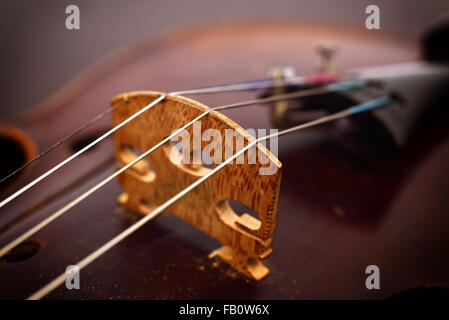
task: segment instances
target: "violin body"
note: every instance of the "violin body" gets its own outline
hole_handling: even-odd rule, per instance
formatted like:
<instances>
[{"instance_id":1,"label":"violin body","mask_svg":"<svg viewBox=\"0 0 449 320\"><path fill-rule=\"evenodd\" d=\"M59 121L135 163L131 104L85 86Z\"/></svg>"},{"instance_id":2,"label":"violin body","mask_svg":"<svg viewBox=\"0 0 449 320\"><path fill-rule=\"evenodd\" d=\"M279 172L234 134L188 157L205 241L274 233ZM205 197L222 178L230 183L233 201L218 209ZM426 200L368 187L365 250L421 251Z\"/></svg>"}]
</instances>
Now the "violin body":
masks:
<instances>
[{"instance_id":1,"label":"violin body","mask_svg":"<svg viewBox=\"0 0 449 320\"><path fill-rule=\"evenodd\" d=\"M280 138L278 158L283 163L276 231L273 236L272 253L264 262L271 273L261 281L251 279L219 260L208 259L208 254L221 245L214 239L170 213L165 213L151 221L96 261L81 271L81 286L79 290L67 290L63 285L49 295L47 299L234 299L381 298L414 287L429 286L437 288L449 286L448 225L449 151L448 114L444 113L432 122L424 121L418 133L398 148L386 148L377 132L373 132L366 152L352 146L350 142L362 138L341 121ZM60 91L29 112L3 121L4 128L17 128L25 159L51 145L106 109L112 97L127 91L144 90L170 91L261 78L274 66L294 66L299 74L312 73L319 64L315 49L321 40L332 39L338 46L337 68L348 69L412 61L419 59L418 41L372 32L347 29L273 22L265 23L222 25L169 34L157 39L150 39L107 58L79 76ZM120 205L117 200L124 188L114 180L32 237L25 245L20 256L0 259L0 298L9 299L25 298L140 218L140 214ZM116 170L113 138L108 138L2 209L0 216L0 243L7 243ZM63 160L111 127L111 118L105 117L51 152L17 177L2 185L2 197L6 196ZM244 128L271 128L269 106L252 106L222 112ZM255 98L253 91L191 96L209 107ZM368 290L365 285L368 265L378 265L381 274L380 289ZM354 121L365 121L366 115L354 116ZM366 129L362 135L371 135Z\"/></svg>"}]
</instances>

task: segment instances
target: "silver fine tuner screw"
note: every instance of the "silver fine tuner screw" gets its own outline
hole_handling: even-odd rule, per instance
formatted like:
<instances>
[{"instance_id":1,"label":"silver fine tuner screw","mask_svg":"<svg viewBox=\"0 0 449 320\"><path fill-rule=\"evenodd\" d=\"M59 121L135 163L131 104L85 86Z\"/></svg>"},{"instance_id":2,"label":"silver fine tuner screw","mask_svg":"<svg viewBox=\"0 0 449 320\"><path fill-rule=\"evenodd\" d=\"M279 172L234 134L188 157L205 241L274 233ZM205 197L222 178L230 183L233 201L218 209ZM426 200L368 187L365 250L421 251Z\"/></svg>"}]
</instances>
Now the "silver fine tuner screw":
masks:
<instances>
[{"instance_id":1,"label":"silver fine tuner screw","mask_svg":"<svg viewBox=\"0 0 449 320\"><path fill-rule=\"evenodd\" d=\"M336 69L333 64L333 59L335 55L337 50L335 44L332 42L322 42L317 48L317 50L321 58L321 62L320 71L329 73L336 72Z\"/></svg>"},{"instance_id":2,"label":"silver fine tuner screw","mask_svg":"<svg viewBox=\"0 0 449 320\"><path fill-rule=\"evenodd\" d=\"M286 100L281 100L273 103L273 108L270 108L270 112L271 118L273 125L278 126L282 126L288 117L289 102ZM273 68L268 71L268 76L276 81L282 82L285 80L296 76L294 67L287 67L281 68ZM273 95L286 93L285 86L283 86L272 88L272 93Z\"/></svg>"},{"instance_id":3,"label":"silver fine tuner screw","mask_svg":"<svg viewBox=\"0 0 449 320\"><path fill-rule=\"evenodd\" d=\"M296 73L294 68L292 67L285 67L283 68L278 67L270 69L269 69L267 74L270 78L282 80L282 79L286 79L290 78L295 77Z\"/></svg>"}]
</instances>

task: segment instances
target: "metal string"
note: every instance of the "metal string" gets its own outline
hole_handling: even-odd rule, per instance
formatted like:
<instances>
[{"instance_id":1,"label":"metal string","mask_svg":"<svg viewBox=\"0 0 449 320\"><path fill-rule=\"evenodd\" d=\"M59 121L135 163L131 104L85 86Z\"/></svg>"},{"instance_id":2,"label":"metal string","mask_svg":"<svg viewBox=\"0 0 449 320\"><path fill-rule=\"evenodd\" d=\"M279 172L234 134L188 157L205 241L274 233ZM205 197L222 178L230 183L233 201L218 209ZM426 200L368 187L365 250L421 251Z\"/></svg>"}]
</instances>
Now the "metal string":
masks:
<instances>
[{"instance_id":1,"label":"metal string","mask_svg":"<svg viewBox=\"0 0 449 320\"><path fill-rule=\"evenodd\" d=\"M43 174L8 197L1 202L0 203L0 208L14 199L53 173L74 159L110 135L117 130L155 105L161 101L167 96L162 95L161 96L145 107L137 112L136 113L108 131L98 138L64 160Z\"/></svg>"},{"instance_id":2,"label":"metal string","mask_svg":"<svg viewBox=\"0 0 449 320\"><path fill-rule=\"evenodd\" d=\"M305 83L305 78L301 77L290 77L280 81L272 79L268 79L251 81L235 84L231 84L202 88L180 91L169 92L167 95L184 95L198 94L213 93L256 89L283 86L290 84L301 84ZM92 142L77 152L55 166L8 197L0 202L0 208L19 196L47 177L85 152L123 126L164 99L165 99L166 95L163 95L133 115ZM1 181L5 180L33 162L49 151L53 149L62 143L81 131L86 127L95 122L113 110L107 110L107 111L93 119L72 134L62 140L58 143L51 147L36 158L32 160L3 179Z\"/></svg>"},{"instance_id":3,"label":"metal string","mask_svg":"<svg viewBox=\"0 0 449 320\"><path fill-rule=\"evenodd\" d=\"M186 188L152 211L142 218L137 222L123 231L115 237L107 242L105 244L77 263L76 266L80 270L85 267L105 253L134 232L147 223L195 188L220 170L249 149L258 143L275 137L279 137L293 132L308 128L313 126L332 121L358 113L363 112L377 108L383 107L391 103L391 99L387 95L383 97L360 104L347 109L306 123L275 133L253 140L246 146L222 163L213 169L207 174L197 180ZM30 296L27 300L35 300L40 299L52 291L65 281L72 274L64 273Z\"/></svg>"},{"instance_id":4,"label":"metal string","mask_svg":"<svg viewBox=\"0 0 449 320\"><path fill-rule=\"evenodd\" d=\"M170 94L176 95L181 94L185 95L196 94L205 94L223 92L241 91L248 90L254 90L284 86L289 85L299 85L307 83L304 77L295 76L280 80L268 79L253 80L234 84L228 84L188 90L171 92ZM32 159L27 162L1 179L0 183L15 175L57 147L81 132L88 127L98 121L111 112L125 101L121 101L90 120L74 131L43 151Z\"/></svg>"},{"instance_id":5,"label":"metal string","mask_svg":"<svg viewBox=\"0 0 449 320\"><path fill-rule=\"evenodd\" d=\"M71 133L43 151L35 157L18 168L0 180L0 183L8 179L24 169L39 159L52 150L73 137L111 112L123 103L125 101L121 101L114 105L92 119Z\"/></svg>"},{"instance_id":6,"label":"metal string","mask_svg":"<svg viewBox=\"0 0 449 320\"><path fill-rule=\"evenodd\" d=\"M151 148L131 162L117 171L113 174L101 182L48 217L0 249L0 257L2 257L19 244L40 230L83 200L119 175L163 145L164 144L197 121L206 116L213 111L217 111L257 104L267 103L282 100L291 99L337 91L359 88L362 84L358 81L354 81L350 82L347 82L310 89L284 94L241 102L227 105L218 106L207 110L191 121Z\"/></svg>"}]
</instances>

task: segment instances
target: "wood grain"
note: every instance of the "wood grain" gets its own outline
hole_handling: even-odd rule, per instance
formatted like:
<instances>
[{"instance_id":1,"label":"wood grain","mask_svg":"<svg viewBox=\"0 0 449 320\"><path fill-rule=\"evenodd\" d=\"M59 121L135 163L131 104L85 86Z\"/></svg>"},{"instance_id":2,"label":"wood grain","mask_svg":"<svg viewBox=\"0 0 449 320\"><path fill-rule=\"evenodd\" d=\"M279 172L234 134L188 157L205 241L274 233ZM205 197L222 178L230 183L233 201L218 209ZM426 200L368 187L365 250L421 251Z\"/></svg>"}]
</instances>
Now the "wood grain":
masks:
<instances>
[{"instance_id":1,"label":"wood grain","mask_svg":"<svg viewBox=\"0 0 449 320\"><path fill-rule=\"evenodd\" d=\"M258 160L255 164L249 163L247 152L243 164L234 162L226 166L169 208L170 212L188 222L222 243L223 247L211 253L210 257L218 256L243 273L257 280L263 279L269 271L261 261L271 253L272 236L275 231L281 173L281 162L262 145L257 144L257 154L266 156L270 163ZM209 172L210 168L200 165L185 164L178 158L169 156L174 144L169 142L149 155L147 161L142 160L121 175L118 180L126 192L119 197L119 202L132 210L143 214L147 214ZM133 153L133 147L143 153L208 109L205 105L187 98L169 95L163 102L158 104L115 133L114 140L115 155L123 167L139 155ZM225 148L231 146L235 153L239 147L234 139L226 139L225 130L230 129L245 141L245 145L255 139L230 119L213 110L209 115L201 119L201 133L208 129L217 129L221 134L222 140L221 144L222 160L226 157ZM154 92L133 92L119 96L111 101L113 105L125 99L125 106L113 110L113 126L117 125L157 98L161 94ZM258 215L259 219L247 214L239 215L234 212L227 200L239 201L254 210ZM278 169L271 175L260 175L260 169L269 165ZM194 131L191 126L187 131L190 135L190 143L193 143ZM212 142L201 140L201 149Z\"/></svg>"}]
</instances>

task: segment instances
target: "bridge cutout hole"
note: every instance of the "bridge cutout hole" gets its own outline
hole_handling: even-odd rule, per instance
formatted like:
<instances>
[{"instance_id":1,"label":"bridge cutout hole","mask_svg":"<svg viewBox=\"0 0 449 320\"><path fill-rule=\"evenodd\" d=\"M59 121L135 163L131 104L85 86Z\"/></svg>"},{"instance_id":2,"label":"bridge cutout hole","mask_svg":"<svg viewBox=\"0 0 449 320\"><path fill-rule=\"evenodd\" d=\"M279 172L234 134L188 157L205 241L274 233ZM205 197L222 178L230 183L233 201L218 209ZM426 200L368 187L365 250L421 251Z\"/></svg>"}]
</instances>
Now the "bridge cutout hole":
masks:
<instances>
[{"instance_id":1,"label":"bridge cutout hole","mask_svg":"<svg viewBox=\"0 0 449 320\"><path fill-rule=\"evenodd\" d=\"M230 200L224 200L219 202L217 206L217 210L222 220L226 223L231 223L235 222L248 230L253 232L261 228L261 222L257 213L252 209L241 202L228 199Z\"/></svg>"},{"instance_id":2,"label":"bridge cutout hole","mask_svg":"<svg viewBox=\"0 0 449 320\"><path fill-rule=\"evenodd\" d=\"M205 174L209 171L213 169L213 159L208 155L201 150L196 149L190 150L189 155L185 161L183 157L184 151L181 142L177 141L170 141L168 144L168 154L172 162L176 164L182 164L186 168L192 171L199 173Z\"/></svg>"},{"instance_id":3,"label":"bridge cutout hole","mask_svg":"<svg viewBox=\"0 0 449 320\"><path fill-rule=\"evenodd\" d=\"M140 157L143 153L132 145L125 144L120 147L119 160L125 164L125 165L130 163ZM144 157L144 158L133 165L130 169L142 175L144 175L154 178L155 173L150 161L148 157Z\"/></svg>"}]
</instances>

